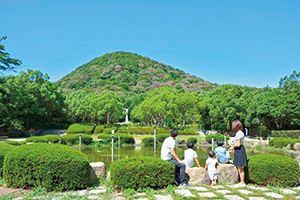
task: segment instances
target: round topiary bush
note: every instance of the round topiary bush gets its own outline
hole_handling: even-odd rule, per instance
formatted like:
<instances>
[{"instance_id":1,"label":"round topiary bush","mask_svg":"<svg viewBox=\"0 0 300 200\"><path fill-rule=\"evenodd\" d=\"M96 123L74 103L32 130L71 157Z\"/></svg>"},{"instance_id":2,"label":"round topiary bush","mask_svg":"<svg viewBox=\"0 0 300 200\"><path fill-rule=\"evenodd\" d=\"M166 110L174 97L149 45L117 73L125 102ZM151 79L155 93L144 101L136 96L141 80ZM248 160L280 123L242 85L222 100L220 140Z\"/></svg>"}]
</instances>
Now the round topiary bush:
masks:
<instances>
[{"instance_id":1,"label":"round topiary bush","mask_svg":"<svg viewBox=\"0 0 300 200\"><path fill-rule=\"evenodd\" d=\"M93 124L74 124L70 125L66 132L68 133L66 134L93 134L95 127Z\"/></svg>"},{"instance_id":2,"label":"round topiary bush","mask_svg":"<svg viewBox=\"0 0 300 200\"><path fill-rule=\"evenodd\" d=\"M41 136L31 136L33 137L26 138L26 142L41 143L48 143L48 141L45 137Z\"/></svg>"},{"instance_id":3,"label":"round topiary bush","mask_svg":"<svg viewBox=\"0 0 300 200\"><path fill-rule=\"evenodd\" d=\"M166 138L170 137L170 134L158 134L156 137L157 141L161 143L163 143Z\"/></svg>"},{"instance_id":4,"label":"round topiary bush","mask_svg":"<svg viewBox=\"0 0 300 200\"><path fill-rule=\"evenodd\" d=\"M283 156L272 154L261 154L263 155L258 155L250 157L248 165L249 175L250 180L256 184L262 185L266 185L283 186L283 187L296 185L299 181L300 173L299 167L299 163L295 160L291 158Z\"/></svg>"},{"instance_id":5,"label":"round topiary bush","mask_svg":"<svg viewBox=\"0 0 300 200\"><path fill-rule=\"evenodd\" d=\"M205 139L208 143L212 144L211 143L212 138L214 138L215 143L216 142L219 140L220 140L224 141L224 137L225 137L223 134L219 133L217 134L212 134L206 135ZM229 136L226 136L226 137L227 142L230 138Z\"/></svg>"},{"instance_id":6,"label":"round topiary bush","mask_svg":"<svg viewBox=\"0 0 300 200\"><path fill-rule=\"evenodd\" d=\"M79 133L78 135L76 134L70 134L72 135L67 135L61 136L61 140L62 144L72 145L76 145L79 144ZM92 143L93 139L91 136L85 134L81 134L81 140L82 144L86 144L87 145Z\"/></svg>"},{"instance_id":7,"label":"round topiary bush","mask_svg":"<svg viewBox=\"0 0 300 200\"><path fill-rule=\"evenodd\" d=\"M118 160L112 163L110 167L111 171L111 179L113 187L119 189L123 188L124 189L131 188L133 189L149 187L154 188L162 188L167 186L173 183L175 176L175 165L171 163L155 157L134 157Z\"/></svg>"},{"instance_id":8,"label":"round topiary bush","mask_svg":"<svg viewBox=\"0 0 300 200\"><path fill-rule=\"evenodd\" d=\"M188 137L187 143L190 142L191 142L196 145L197 143L197 138L195 137L190 137L189 139Z\"/></svg>"},{"instance_id":9,"label":"round topiary bush","mask_svg":"<svg viewBox=\"0 0 300 200\"><path fill-rule=\"evenodd\" d=\"M154 146L154 137L147 137L142 139L142 144L144 144L146 146ZM157 144L157 141L156 142Z\"/></svg>"},{"instance_id":10,"label":"round topiary bush","mask_svg":"<svg viewBox=\"0 0 300 200\"><path fill-rule=\"evenodd\" d=\"M48 143L59 143L61 140L61 136L55 135L44 135L46 136L42 136L47 139Z\"/></svg>"},{"instance_id":11,"label":"round topiary bush","mask_svg":"<svg viewBox=\"0 0 300 200\"><path fill-rule=\"evenodd\" d=\"M27 188L39 186L44 188L48 191L59 191L80 189L85 188L89 185L90 179L90 168L88 160L84 154L77 150L64 145L54 144L45 144L41 143L39 144L24 145L17 148L11 153L7 154L4 159L3 176L8 187L23 188Z\"/></svg>"},{"instance_id":12,"label":"round topiary bush","mask_svg":"<svg viewBox=\"0 0 300 200\"><path fill-rule=\"evenodd\" d=\"M0 142L0 175L2 178L3 170L3 166L4 158L6 154L14 151L16 147L12 145L7 144L3 142Z\"/></svg>"}]
</instances>

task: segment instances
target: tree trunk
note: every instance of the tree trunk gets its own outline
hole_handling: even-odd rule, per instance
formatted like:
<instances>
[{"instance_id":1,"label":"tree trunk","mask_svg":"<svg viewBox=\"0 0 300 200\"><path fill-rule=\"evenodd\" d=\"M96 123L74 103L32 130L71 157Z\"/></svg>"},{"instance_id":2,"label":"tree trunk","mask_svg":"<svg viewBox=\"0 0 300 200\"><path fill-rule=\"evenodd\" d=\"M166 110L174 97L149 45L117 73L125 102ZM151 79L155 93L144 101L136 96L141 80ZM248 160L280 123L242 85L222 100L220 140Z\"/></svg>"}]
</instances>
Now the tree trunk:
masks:
<instances>
[{"instance_id":1,"label":"tree trunk","mask_svg":"<svg viewBox=\"0 0 300 200\"><path fill-rule=\"evenodd\" d=\"M109 124L109 111L107 114L107 124Z\"/></svg>"}]
</instances>

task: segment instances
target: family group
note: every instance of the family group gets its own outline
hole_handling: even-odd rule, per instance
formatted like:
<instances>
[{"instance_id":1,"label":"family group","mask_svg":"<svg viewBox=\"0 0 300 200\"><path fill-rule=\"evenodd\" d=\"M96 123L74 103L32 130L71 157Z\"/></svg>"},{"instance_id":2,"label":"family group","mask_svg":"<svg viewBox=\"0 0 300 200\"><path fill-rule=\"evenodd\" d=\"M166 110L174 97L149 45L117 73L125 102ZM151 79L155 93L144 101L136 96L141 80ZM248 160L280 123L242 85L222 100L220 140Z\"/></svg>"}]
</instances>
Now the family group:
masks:
<instances>
[{"instance_id":1,"label":"family group","mask_svg":"<svg viewBox=\"0 0 300 200\"><path fill-rule=\"evenodd\" d=\"M243 145L244 143L245 132L243 126L239 120L232 121L232 130L236 132L234 142L229 144L230 148L226 151L223 141L217 141L218 146L215 150L208 153L208 158L205 165L204 169L207 169L211 181L211 185L216 185L217 177L217 165L220 163L233 163L237 167L238 173L240 177L240 182L238 185L245 186L245 180L244 167L247 166L247 158L245 149ZM178 135L177 129L172 129L170 133L170 137L166 138L163 143L161 150L161 159L165 160L174 164L176 168L175 173L175 184L184 187L189 187L185 173L186 168L193 168L194 160L199 168L203 168L200 165L197 154L193 149L194 145L191 141L187 143L187 150L185 150L183 155L183 159L180 159L175 152L175 139ZM229 152L230 152L234 149L234 162L231 158Z\"/></svg>"}]
</instances>

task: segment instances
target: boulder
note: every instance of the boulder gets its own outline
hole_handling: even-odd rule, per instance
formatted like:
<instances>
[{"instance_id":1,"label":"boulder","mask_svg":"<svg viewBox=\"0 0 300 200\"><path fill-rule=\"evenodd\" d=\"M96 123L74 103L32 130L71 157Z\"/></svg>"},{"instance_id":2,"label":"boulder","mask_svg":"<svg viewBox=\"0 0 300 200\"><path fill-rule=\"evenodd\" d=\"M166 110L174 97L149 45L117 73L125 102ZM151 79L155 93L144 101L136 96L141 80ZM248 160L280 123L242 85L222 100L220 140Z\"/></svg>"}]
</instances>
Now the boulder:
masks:
<instances>
[{"instance_id":1,"label":"boulder","mask_svg":"<svg viewBox=\"0 0 300 200\"><path fill-rule=\"evenodd\" d=\"M142 142L142 140L140 139L135 139L135 144L141 144Z\"/></svg>"},{"instance_id":2,"label":"boulder","mask_svg":"<svg viewBox=\"0 0 300 200\"><path fill-rule=\"evenodd\" d=\"M182 139L181 139L177 141L177 143L182 145L186 144L186 141Z\"/></svg>"},{"instance_id":3,"label":"boulder","mask_svg":"<svg viewBox=\"0 0 300 200\"><path fill-rule=\"evenodd\" d=\"M209 143L205 140L203 138L202 143L204 145L209 145Z\"/></svg>"},{"instance_id":4,"label":"boulder","mask_svg":"<svg viewBox=\"0 0 300 200\"><path fill-rule=\"evenodd\" d=\"M104 177L105 175L105 164L102 162L97 162L93 163L90 163L91 166L97 178Z\"/></svg>"},{"instance_id":5,"label":"boulder","mask_svg":"<svg viewBox=\"0 0 300 200\"><path fill-rule=\"evenodd\" d=\"M267 146L267 142L265 141L260 140L257 144L259 146L267 147L265 146Z\"/></svg>"},{"instance_id":6,"label":"boulder","mask_svg":"<svg viewBox=\"0 0 300 200\"><path fill-rule=\"evenodd\" d=\"M293 147L296 151L300 151L300 143L295 143Z\"/></svg>"},{"instance_id":7,"label":"boulder","mask_svg":"<svg viewBox=\"0 0 300 200\"><path fill-rule=\"evenodd\" d=\"M288 149L291 149L291 144L289 144L285 147Z\"/></svg>"},{"instance_id":8,"label":"boulder","mask_svg":"<svg viewBox=\"0 0 300 200\"><path fill-rule=\"evenodd\" d=\"M238 172L236 168L233 164L219 164L217 168L218 176L218 182L229 183L234 184L237 180L238 182Z\"/></svg>"},{"instance_id":9,"label":"boulder","mask_svg":"<svg viewBox=\"0 0 300 200\"><path fill-rule=\"evenodd\" d=\"M192 168L186 168L186 176L188 180L188 184L192 186L202 185L206 185L210 184L210 179L208 174L207 171L202 168L194 167Z\"/></svg>"}]
</instances>

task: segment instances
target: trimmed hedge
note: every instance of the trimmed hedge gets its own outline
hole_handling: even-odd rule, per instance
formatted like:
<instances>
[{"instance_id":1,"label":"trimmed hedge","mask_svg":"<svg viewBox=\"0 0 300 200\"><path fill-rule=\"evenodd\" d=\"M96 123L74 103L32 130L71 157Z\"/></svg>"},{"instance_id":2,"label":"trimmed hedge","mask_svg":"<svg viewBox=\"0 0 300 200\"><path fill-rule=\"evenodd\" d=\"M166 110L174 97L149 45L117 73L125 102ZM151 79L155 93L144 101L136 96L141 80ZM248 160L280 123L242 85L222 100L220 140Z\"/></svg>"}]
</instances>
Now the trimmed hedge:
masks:
<instances>
[{"instance_id":1,"label":"trimmed hedge","mask_svg":"<svg viewBox=\"0 0 300 200\"><path fill-rule=\"evenodd\" d=\"M26 142L39 143L48 143L48 141L45 137L41 136L31 136L33 137L26 138Z\"/></svg>"},{"instance_id":2,"label":"trimmed hedge","mask_svg":"<svg viewBox=\"0 0 300 200\"><path fill-rule=\"evenodd\" d=\"M166 138L170 137L170 134L160 134L156 135L156 140L161 143L163 143Z\"/></svg>"},{"instance_id":3,"label":"trimmed hedge","mask_svg":"<svg viewBox=\"0 0 300 200\"><path fill-rule=\"evenodd\" d=\"M7 142L0 142L0 175L2 178L3 170L3 164L5 155L9 153L14 151L16 148L17 147L7 144L5 143Z\"/></svg>"},{"instance_id":4,"label":"trimmed hedge","mask_svg":"<svg viewBox=\"0 0 300 200\"><path fill-rule=\"evenodd\" d=\"M250 181L256 184L263 185L269 185L286 187L289 186L295 186L299 181L300 174L299 163L295 160L291 158L283 156L272 154L261 154L263 155L258 155L250 157L248 165L249 175Z\"/></svg>"},{"instance_id":5,"label":"trimmed hedge","mask_svg":"<svg viewBox=\"0 0 300 200\"><path fill-rule=\"evenodd\" d=\"M280 137L289 138L296 139L300 139L300 130L285 130L281 131L271 131L271 135L269 136L274 137Z\"/></svg>"},{"instance_id":6,"label":"trimmed hedge","mask_svg":"<svg viewBox=\"0 0 300 200\"><path fill-rule=\"evenodd\" d=\"M147 138L143 138L142 143L143 144L146 146L154 146L154 137L145 137ZM157 140L156 143L157 145Z\"/></svg>"},{"instance_id":7,"label":"trimmed hedge","mask_svg":"<svg viewBox=\"0 0 300 200\"><path fill-rule=\"evenodd\" d=\"M55 135L44 135L46 136L42 136L47 139L48 143L59 143L61 140L61 136Z\"/></svg>"},{"instance_id":8,"label":"trimmed hedge","mask_svg":"<svg viewBox=\"0 0 300 200\"><path fill-rule=\"evenodd\" d=\"M290 144L292 150L295 143L300 143L300 139L296 139L284 138L274 138L269 140L269 146L272 146L276 148L284 148L288 146Z\"/></svg>"},{"instance_id":9,"label":"trimmed hedge","mask_svg":"<svg viewBox=\"0 0 300 200\"><path fill-rule=\"evenodd\" d=\"M90 168L88 160L84 154L77 150L63 145L55 144L33 144L31 145L24 145L19 147L13 152L5 156L3 171L3 175L8 187L23 188L28 188L40 186L44 188L48 191L60 191L82 189L87 187L90 182Z\"/></svg>"},{"instance_id":10,"label":"trimmed hedge","mask_svg":"<svg viewBox=\"0 0 300 200\"><path fill-rule=\"evenodd\" d=\"M95 126L90 124L73 124L71 125L70 125L66 132L68 133L66 134L93 134L93 133Z\"/></svg>"},{"instance_id":11,"label":"trimmed hedge","mask_svg":"<svg viewBox=\"0 0 300 200\"><path fill-rule=\"evenodd\" d=\"M129 134L140 135L153 135L154 131L153 127L137 127L133 128L128 128L128 132Z\"/></svg>"},{"instance_id":12,"label":"trimmed hedge","mask_svg":"<svg viewBox=\"0 0 300 200\"><path fill-rule=\"evenodd\" d=\"M61 142L62 144L71 145L75 145L79 144L79 133L78 135L72 134L71 135L67 135L61 136ZM93 139L91 136L85 134L81 134L81 143L84 144L88 145L92 143Z\"/></svg>"},{"instance_id":13,"label":"trimmed hedge","mask_svg":"<svg viewBox=\"0 0 300 200\"><path fill-rule=\"evenodd\" d=\"M19 141L21 142L15 141L7 141L4 143L15 146L19 146L27 143L25 142L27 141Z\"/></svg>"},{"instance_id":14,"label":"trimmed hedge","mask_svg":"<svg viewBox=\"0 0 300 200\"><path fill-rule=\"evenodd\" d=\"M111 181L114 188L121 189L125 189L130 188L134 189L150 187L153 188L163 188L173 183L175 176L175 165L171 163L155 157L134 157L130 158L127 158L116 161L112 163L110 167L111 171Z\"/></svg>"},{"instance_id":15,"label":"trimmed hedge","mask_svg":"<svg viewBox=\"0 0 300 200\"><path fill-rule=\"evenodd\" d=\"M195 137L190 137L189 139L188 137L187 143L190 142L192 142L195 146L197 143L197 138Z\"/></svg>"},{"instance_id":16,"label":"trimmed hedge","mask_svg":"<svg viewBox=\"0 0 300 200\"><path fill-rule=\"evenodd\" d=\"M111 131L114 130L116 131L117 129L117 127L104 125L99 125L98 127L97 125L94 131L94 134L101 134L99 133L111 134Z\"/></svg>"},{"instance_id":17,"label":"trimmed hedge","mask_svg":"<svg viewBox=\"0 0 300 200\"><path fill-rule=\"evenodd\" d=\"M214 138L215 143L216 142L219 140L220 140L224 141L224 137L225 137L223 134L217 133L219 134L212 134L206 135L205 139L208 143L212 144L211 143L212 138ZM228 141L230 138L229 136L226 136L226 140Z\"/></svg>"},{"instance_id":18,"label":"trimmed hedge","mask_svg":"<svg viewBox=\"0 0 300 200\"><path fill-rule=\"evenodd\" d=\"M120 134L120 140L121 144L135 144L135 140L134 137L128 134ZM111 143L112 137L112 135L110 134L100 134L99 136L98 134L98 139L102 139L104 143ZM117 142L118 142L118 134L114 134L114 143Z\"/></svg>"}]
</instances>

